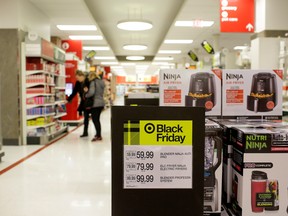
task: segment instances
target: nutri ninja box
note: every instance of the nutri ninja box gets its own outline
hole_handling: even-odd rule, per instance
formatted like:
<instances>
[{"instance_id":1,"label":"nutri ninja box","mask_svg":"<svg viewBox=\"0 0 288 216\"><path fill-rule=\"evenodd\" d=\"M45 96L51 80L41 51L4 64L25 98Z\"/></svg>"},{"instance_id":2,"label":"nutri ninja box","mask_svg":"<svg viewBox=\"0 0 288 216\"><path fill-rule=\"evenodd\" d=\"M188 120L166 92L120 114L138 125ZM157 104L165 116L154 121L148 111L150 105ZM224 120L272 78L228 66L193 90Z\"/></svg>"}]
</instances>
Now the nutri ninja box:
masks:
<instances>
[{"instance_id":1,"label":"nutri ninja box","mask_svg":"<svg viewBox=\"0 0 288 216\"><path fill-rule=\"evenodd\" d=\"M206 118L205 125L205 144L204 167L204 215L221 215L221 207L222 185L222 167L223 163L222 150L222 130L220 126L216 123L207 119Z\"/></svg>"},{"instance_id":2,"label":"nutri ninja box","mask_svg":"<svg viewBox=\"0 0 288 216\"><path fill-rule=\"evenodd\" d=\"M288 214L287 211L288 199L287 195L288 181L287 163L288 153L288 126L284 124L272 124L267 123L262 125L249 128L233 128L232 134L233 146L233 157L232 190L232 209L237 216L270 215L284 216Z\"/></svg>"}]
</instances>

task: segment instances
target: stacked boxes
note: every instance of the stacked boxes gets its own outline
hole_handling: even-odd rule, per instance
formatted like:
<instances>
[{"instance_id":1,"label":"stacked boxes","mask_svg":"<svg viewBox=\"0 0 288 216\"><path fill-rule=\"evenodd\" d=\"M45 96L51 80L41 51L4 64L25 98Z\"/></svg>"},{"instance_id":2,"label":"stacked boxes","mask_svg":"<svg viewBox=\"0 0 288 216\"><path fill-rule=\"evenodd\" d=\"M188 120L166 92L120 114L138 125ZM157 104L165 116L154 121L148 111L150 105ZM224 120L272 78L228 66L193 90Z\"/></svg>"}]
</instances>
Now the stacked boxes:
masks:
<instances>
[{"instance_id":1,"label":"stacked boxes","mask_svg":"<svg viewBox=\"0 0 288 216\"><path fill-rule=\"evenodd\" d=\"M249 128L234 128L232 132L234 156L233 156L232 207L237 216L256 215L271 215L271 214L280 216L287 215L287 211L288 196L287 198L288 174L286 171L288 154L288 128L287 124L267 123L266 124Z\"/></svg>"}]
</instances>

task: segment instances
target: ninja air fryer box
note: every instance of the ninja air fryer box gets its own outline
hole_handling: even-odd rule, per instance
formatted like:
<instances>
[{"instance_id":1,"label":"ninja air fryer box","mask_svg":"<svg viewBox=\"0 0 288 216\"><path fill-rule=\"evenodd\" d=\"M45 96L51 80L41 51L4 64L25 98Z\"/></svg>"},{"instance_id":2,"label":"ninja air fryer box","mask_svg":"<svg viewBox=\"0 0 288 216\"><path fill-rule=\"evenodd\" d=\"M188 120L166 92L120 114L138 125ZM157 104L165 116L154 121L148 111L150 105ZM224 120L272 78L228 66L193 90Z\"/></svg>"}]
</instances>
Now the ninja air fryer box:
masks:
<instances>
[{"instance_id":1,"label":"ninja air fryer box","mask_svg":"<svg viewBox=\"0 0 288 216\"><path fill-rule=\"evenodd\" d=\"M263 216L269 215L282 216L287 215L288 201L287 193L288 185L287 159L288 157L288 126L284 124L283 125L272 124L268 125L255 126L254 128L234 128L232 132L233 141L233 157L232 190L232 209L237 216L254 216L252 215Z\"/></svg>"},{"instance_id":2,"label":"ninja air fryer box","mask_svg":"<svg viewBox=\"0 0 288 216\"><path fill-rule=\"evenodd\" d=\"M184 70L171 69L167 70L160 70L159 80L160 106L175 106L198 107L205 107L206 112L206 116L213 117L220 117L221 115L221 70L209 70L205 71L189 70Z\"/></svg>"},{"instance_id":3,"label":"ninja air fryer box","mask_svg":"<svg viewBox=\"0 0 288 216\"><path fill-rule=\"evenodd\" d=\"M282 80L283 74L282 70L223 70L222 77L222 114L224 118L244 118L251 119L255 118L262 119L282 119Z\"/></svg>"},{"instance_id":4,"label":"ninja air fryer box","mask_svg":"<svg viewBox=\"0 0 288 216\"><path fill-rule=\"evenodd\" d=\"M221 208L222 186L222 170L223 162L222 139L222 128L216 123L210 120L206 119L205 124L205 146L204 169L204 211L203 215L207 216L214 215L221 215Z\"/></svg>"}]
</instances>

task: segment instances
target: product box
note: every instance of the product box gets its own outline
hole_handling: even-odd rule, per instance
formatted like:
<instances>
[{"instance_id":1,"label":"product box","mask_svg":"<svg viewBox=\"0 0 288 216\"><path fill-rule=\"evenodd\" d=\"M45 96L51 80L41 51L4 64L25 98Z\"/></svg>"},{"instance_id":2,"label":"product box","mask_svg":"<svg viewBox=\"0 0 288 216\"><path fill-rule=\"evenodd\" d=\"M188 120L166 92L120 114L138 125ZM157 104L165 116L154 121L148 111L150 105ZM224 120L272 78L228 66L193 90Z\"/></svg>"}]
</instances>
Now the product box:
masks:
<instances>
[{"instance_id":1,"label":"product box","mask_svg":"<svg viewBox=\"0 0 288 216\"><path fill-rule=\"evenodd\" d=\"M233 151L232 130L233 127L253 127L254 123L253 122L249 122L246 120L226 119L218 119L213 121L217 122L222 128L223 130L222 141L223 139L223 171L222 192L222 203L224 204L228 207L231 202L232 190L232 167Z\"/></svg>"},{"instance_id":2,"label":"product box","mask_svg":"<svg viewBox=\"0 0 288 216\"><path fill-rule=\"evenodd\" d=\"M161 70L159 78L159 94L160 106L170 106L205 107L206 111L206 116L212 117L210 116L221 117L221 70L210 70L205 71L189 70L178 70L170 69L168 70Z\"/></svg>"},{"instance_id":3,"label":"product box","mask_svg":"<svg viewBox=\"0 0 288 216\"><path fill-rule=\"evenodd\" d=\"M222 186L222 167L223 163L222 142L222 128L216 123L207 119L206 118L205 125L205 145L204 168L204 215L221 215L221 208Z\"/></svg>"},{"instance_id":4,"label":"product box","mask_svg":"<svg viewBox=\"0 0 288 216\"><path fill-rule=\"evenodd\" d=\"M228 118L246 118L281 119L282 115L282 81L283 74L282 70L223 70L222 77L222 116Z\"/></svg>"},{"instance_id":5,"label":"product box","mask_svg":"<svg viewBox=\"0 0 288 216\"><path fill-rule=\"evenodd\" d=\"M253 128L233 128L232 135L233 139L233 152L232 195L232 206L233 210L237 216L270 215L280 216L287 215L288 197L287 198L288 180L287 164L288 152L288 127L286 123L270 123L256 126Z\"/></svg>"}]
</instances>

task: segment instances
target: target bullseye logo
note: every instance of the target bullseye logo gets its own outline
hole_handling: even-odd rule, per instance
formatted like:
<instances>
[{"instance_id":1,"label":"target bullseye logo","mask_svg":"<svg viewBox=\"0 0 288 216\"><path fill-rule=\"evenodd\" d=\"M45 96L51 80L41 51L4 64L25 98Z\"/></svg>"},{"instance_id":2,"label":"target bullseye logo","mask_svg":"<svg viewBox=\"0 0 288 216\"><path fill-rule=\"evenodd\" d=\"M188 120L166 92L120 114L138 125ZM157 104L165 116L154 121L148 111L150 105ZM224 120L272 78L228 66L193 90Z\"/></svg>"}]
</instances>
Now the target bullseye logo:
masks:
<instances>
[{"instance_id":1,"label":"target bullseye logo","mask_svg":"<svg viewBox=\"0 0 288 216\"><path fill-rule=\"evenodd\" d=\"M155 130L155 128L154 124L150 123L147 123L144 128L145 132L149 134L152 134Z\"/></svg>"}]
</instances>

